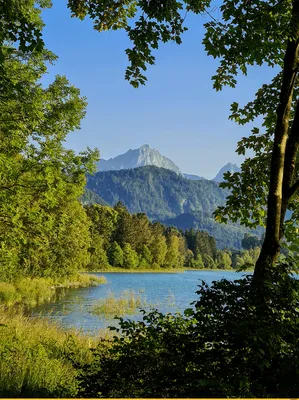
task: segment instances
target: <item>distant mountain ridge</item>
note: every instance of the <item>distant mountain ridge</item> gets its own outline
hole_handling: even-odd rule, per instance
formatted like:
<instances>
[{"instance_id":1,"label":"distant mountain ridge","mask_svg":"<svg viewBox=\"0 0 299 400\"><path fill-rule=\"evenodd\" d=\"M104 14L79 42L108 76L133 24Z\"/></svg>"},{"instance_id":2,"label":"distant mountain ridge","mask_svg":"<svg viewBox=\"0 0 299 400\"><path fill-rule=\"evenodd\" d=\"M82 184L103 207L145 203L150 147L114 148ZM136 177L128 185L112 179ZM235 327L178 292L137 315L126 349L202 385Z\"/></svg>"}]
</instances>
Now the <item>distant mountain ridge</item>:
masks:
<instances>
[{"instance_id":1,"label":"distant mountain ridge","mask_svg":"<svg viewBox=\"0 0 299 400\"><path fill-rule=\"evenodd\" d=\"M191 174L183 173L184 178L192 180L202 180L207 178L205 178L197 175Z\"/></svg>"},{"instance_id":2,"label":"distant mountain ridge","mask_svg":"<svg viewBox=\"0 0 299 400\"><path fill-rule=\"evenodd\" d=\"M224 205L228 191L220 188L218 184L212 181L204 180L193 181L186 179L172 171L154 166L144 166L139 168L124 170L99 172L92 176L89 176L87 182L87 188L93 191L97 194L105 201L112 205L119 201L123 202L131 212L145 212L152 219L162 220L168 218L172 218L182 213L186 213L194 211L202 211L211 214L217 206Z\"/></svg>"},{"instance_id":3,"label":"distant mountain ridge","mask_svg":"<svg viewBox=\"0 0 299 400\"><path fill-rule=\"evenodd\" d=\"M124 153L108 160L102 159L97 164L97 171L101 172L108 171L113 171L138 168L145 166L154 166L167 169L173 171L177 174L194 181L207 179L203 177L193 174L182 173L179 167L170 159L160 154L158 150L151 148L147 143L136 149L131 149ZM214 179L211 179L216 182L222 182L224 173L228 171L232 173L240 171L240 168L235 164L229 162L224 166L222 167Z\"/></svg>"},{"instance_id":4,"label":"distant mountain ridge","mask_svg":"<svg viewBox=\"0 0 299 400\"><path fill-rule=\"evenodd\" d=\"M108 160L100 160L97 165L97 171L111 171L127 169L132 169L144 166L153 165L161 168L165 168L175 172L176 174L181 175L182 174L179 168L173 161L166 157L161 155L158 150L150 147L150 146L146 144L137 149L130 149L125 153L117 156Z\"/></svg>"}]
</instances>

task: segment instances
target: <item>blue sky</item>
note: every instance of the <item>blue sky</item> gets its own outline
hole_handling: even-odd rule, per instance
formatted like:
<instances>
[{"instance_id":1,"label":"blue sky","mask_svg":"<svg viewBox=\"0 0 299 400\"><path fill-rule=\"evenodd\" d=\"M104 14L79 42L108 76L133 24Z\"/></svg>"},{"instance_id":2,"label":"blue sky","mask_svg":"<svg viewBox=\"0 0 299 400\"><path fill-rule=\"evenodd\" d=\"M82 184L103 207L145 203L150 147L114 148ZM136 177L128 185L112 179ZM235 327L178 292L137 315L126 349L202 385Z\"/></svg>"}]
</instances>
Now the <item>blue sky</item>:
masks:
<instances>
[{"instance_id":1,"label":"blue sky","mask_svg":"<svg viewBox=\"0 0 299 400\"><path fill-rule=\"evenodd\" d=\"M66 6L66 0L53 0L53 8L44 12L45 29L44 37L47 47L60 57L55 66L51 66L44 83L49 83L55 74L66 75L72 84L80 88L81 92L88 100L87 114L82 123L81 130L70 134L67 140L67 147L80 151L88 146L100 148L101 158L107 159L145 144L149 144L174 161L183 172L196 174L212 179L221 167L229 161L240 164L242 160L235 152L237 140L251 132L249 126L241 127L228 120L230 105L234 100L242 104L250 100L261 84L270 81L274 73L272 69L256 67L251 69L247 77L240 77L237 89L226 88L221 92L213 91L211 78L217 67L217 60L207 56L201 43L204 32L203 24L208 17L188 15L186 21L189 31L183 35L183 44L179 46L175 44L162 44L156 54L156 66L150 66L147 72L148 82L146 86L134 90L124 78L127 59L124 51L130 44L124 32L105 32L99 33L93 30L91 21L71 18L70 13Z\"/></svg>"}]
</instances>

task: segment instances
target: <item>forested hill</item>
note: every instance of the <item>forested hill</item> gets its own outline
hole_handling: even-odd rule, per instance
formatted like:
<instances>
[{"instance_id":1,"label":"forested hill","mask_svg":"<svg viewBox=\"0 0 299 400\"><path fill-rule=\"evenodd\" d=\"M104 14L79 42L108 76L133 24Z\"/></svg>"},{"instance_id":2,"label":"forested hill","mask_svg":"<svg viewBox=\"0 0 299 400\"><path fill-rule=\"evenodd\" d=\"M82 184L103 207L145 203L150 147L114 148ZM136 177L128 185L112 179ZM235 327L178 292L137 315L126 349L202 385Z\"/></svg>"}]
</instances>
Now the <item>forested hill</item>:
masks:
<instances>
[{"instance_id":1,"label":"forested hill","mask_svg":"<svg viewBox=\"0 0 299 400\"><path fill-rule=\"evenodd\" d=\"M206 230L216 241L217 247L221 249L229 248L242 249L242 243L241 243L245 233L252 233L261 236L263 229L261 228L251 231L243 226L236 224L229 223L227 224L223 224L217 223L212 215L210 214L199 212L193 212L192 214L188 213L181 214L177 217L164 220L162 223L167 226L174 226L183 231L192 229L199 230Z\"/></svg>"},{"instance_id":2,"label":"forested hill","mask_svg":"<svg viewBox=\"0 0 299 400\"><path fill-rule=\"evenodd\" d=\"M80 199L82 204L85 205L98 204L106 206L110 204L101 198L98 194L93 191L86 188L83 194Z\"/></svg>"},{"instance_id":3,"label":"forested hill","mask_svg":"<svg viewBox=\"0 0 299 400\"><path fill-rule=\"evenodd\" d=\"M128 170L98 172L93 176L88 176L87 188L92 190L108 203L112 205L119 201L125 204L131 213L145 212L149 218L157 220L163 220L169 218L173 218L183 213L191 213L194 211L199 211L210 214L214 211L217 206L224 204L227 195L227 191L220 188L217 183L207 180L193 181L186 179L172 171L166 169L153 166L146 166Z\"/></svg>"}]
</instances>

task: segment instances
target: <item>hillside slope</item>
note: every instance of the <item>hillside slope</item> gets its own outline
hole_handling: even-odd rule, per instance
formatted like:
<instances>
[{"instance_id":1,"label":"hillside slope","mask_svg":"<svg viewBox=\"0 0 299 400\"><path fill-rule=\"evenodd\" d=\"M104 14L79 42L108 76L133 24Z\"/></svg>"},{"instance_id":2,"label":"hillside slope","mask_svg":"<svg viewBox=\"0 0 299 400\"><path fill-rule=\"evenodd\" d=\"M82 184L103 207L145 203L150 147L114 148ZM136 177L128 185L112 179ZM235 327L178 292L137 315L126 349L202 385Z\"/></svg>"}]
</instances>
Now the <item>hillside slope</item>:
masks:
<instances>
[{"instance_id":1,"label":"hillside slope","mask_svg":"<svg viewBox=\"0 0 299 400\"><path fill-rule=\"evenodd\" d=\"M145 212L151 219L162 220L175 217L183 213L189 213L195 211L200 211L211 214L218 205L223 205L228 192L220 188L217 183L207 180L193 181L186 179L172 171L165 169L152 166L147 166L139 168L126 170L99 172L92 176L88 177L87 187L96 193L109 204L114 205L117 201L121 201L126 205L130 212Z\"/></svg>"}]
</instances>

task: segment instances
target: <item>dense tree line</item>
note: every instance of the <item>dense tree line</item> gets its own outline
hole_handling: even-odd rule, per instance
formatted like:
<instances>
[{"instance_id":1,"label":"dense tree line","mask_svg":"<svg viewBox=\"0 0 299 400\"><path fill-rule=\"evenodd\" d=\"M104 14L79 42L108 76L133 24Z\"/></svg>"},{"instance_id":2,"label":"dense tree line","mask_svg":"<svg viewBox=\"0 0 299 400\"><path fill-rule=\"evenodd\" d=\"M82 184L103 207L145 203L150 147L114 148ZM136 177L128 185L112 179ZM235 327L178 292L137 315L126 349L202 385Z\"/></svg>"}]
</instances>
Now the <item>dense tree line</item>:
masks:
<instances>
[{"instance_id":1,"label":"dense tree line","mask_svg":"<svg viewBox=\"0 0 299 400\"><path fill-rule=\"evenodd\" d=\"M172 227L166 227L158 222L151 222L144 213L130 214L126 207L119 201L113 208L96 204L84 206L90 222L91 245L89 250L91 258L87 269L95 270L113 267L129 269L186 268L216 268L227 269L253 265L259 253L259 248L241 251L237 250L217 250L215 239L206 232L192 229L184 232Z\"/></svg>"}]
</instances>

